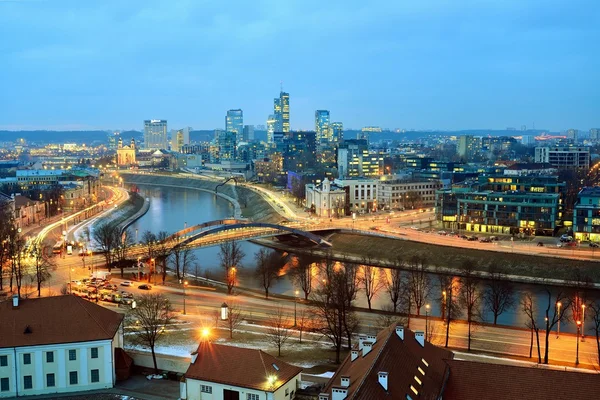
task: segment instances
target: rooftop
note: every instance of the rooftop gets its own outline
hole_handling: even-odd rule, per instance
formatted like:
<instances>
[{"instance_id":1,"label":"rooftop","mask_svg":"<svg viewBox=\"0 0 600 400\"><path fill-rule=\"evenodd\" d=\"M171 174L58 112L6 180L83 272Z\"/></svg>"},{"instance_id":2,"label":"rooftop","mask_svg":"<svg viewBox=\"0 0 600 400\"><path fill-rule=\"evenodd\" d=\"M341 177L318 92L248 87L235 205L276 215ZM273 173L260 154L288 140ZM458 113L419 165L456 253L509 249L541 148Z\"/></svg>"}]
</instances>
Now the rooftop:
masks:
<instances>
[{"instance_id":1,"label":"rooftop","mask_svg":"<svg viewBox=\"0 0 600 400\"><path fill-rule=\"evenodd\" d=\"M197 358L189 367L185 375L189 379L193 379L218 383L240 387L244 387L267 392L273 392L302 372L302 369L284 362L260 350L236 347L207 342L201 342L197 350ZM274 381L270 382L268 377L274 377Z\"/></svg>"},{"instance_id":2,"label":"rooftop","mask_svg":"<svg viewBox=\"0 0 600 400\"><path fill-rule=\"evenodd\" d=\"M70 295L26 299L20 299L17 307L13 307L13 302L10 300L0 303L0 348L42 345L81 342L112 339L116 333L123 319L123 315L110 310L78 297Z\"/></svg>"}]
</instances>

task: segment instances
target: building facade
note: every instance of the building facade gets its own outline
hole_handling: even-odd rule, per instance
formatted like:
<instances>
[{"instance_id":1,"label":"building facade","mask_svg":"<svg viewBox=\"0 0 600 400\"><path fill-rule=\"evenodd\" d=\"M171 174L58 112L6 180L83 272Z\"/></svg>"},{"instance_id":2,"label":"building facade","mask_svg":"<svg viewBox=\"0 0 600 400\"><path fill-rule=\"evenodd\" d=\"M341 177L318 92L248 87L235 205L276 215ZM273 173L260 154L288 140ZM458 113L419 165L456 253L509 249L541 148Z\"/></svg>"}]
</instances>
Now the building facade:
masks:
<instances>
[{"instance_id":1,"label":"building facade","mask_svg":"<svg viewBox=\"0 0 600 400\"><path fill-rule=\"evenodd\" d=\"M274 124L274 131L279 132L283 132L285 133L290 132L290 116L289 93L281 91L279 97L274 99L274 111L273 115L275 123Z\"/></svg>"},{"instance_id":2,"label":"building facade","mask_svg":"<svg viewBox=\"0 0 600 400\"><path fill-rule=\"evenodd\" d=\"M343 130L343 123L341 122L332 122L330 126L331 126L331 140L336 143L339 142L343 141L344 137Z\"/></svg>"},{"instance_id":3,"label":"building facade","mask_svg":"<svg viewBox=\"0 0 600 400\"><path fill-rule=\"evenodd\" d=\"M379 208L389 210L426 208L435 206L435 195L436 191L442 189L442 183L439 181L421 181L399 180L395 179L391 180L380 179L377 188L377 201Z\"/></svg>"},{"instance_id":4,"label":"building facade","mask_svg":"<svg viewBox=\"0 0 600 400\"><path fill-rule=\"evenodd\" d=\"M344 140L338 147L338 155L337 160L338 174L340 178L353 177L371 177L378 176L383 174L383 155L379 154L371 154L368 148L368 144L366 140Z\"/></svg>"},{"instance_id":5,"label":"building facade","mask_svg":"<svg viewBox=\"0 0 600 400\"><path fill-rule=\"evenodd\" d=\"M377 210L377 188L379 183L378 179L354 178L348 179L336 179L333 183L337 186L344 189L347 193L347 200L346 198L347 209L349 213L362 213L371 212Z\"/></svg>"},{"instance_id":6,"label":"building facade","mask_svg":"<svg viewBox=\"0 0 600 400\"><path fill-rule=\"evenodd\" d=\"M481 149L481 138L470 135L459 136L458 141L457 152L458 156L467 161L471 160L478 156Z\"/></svg>"},{"instance_id":7,"label":"building facade","mask_svg":"<svg viewBox=\"0 0 600 400\"><path fill-rule=\"evenodd\" d=\"M121 138L119 138L117 152L117 166L130 166L136 164L136 148L135 141L132 137L130 144L124 146Z\"/></svg>"},{"instance_id":8,"label":"building facade","mask_svg":"<svg viewBox=\"0 0 600 400\"><path fill-rule=\"evenodd\" d=\"M306 207L311 209L318 217L333 218L339 218L345 215L346 205L346 191L342 188L332 184L328 179L324 179L319 185L311 184L306 185L305 193Z\"/></svg>"},{"instance_id":9,"label":"building facade","mask_svg":"<svg viewBox=\"0 0 600 400\"><path fill-rule=\"evenodd\" d=\"M548 163L559 168L579 168L588 169L590 166L590 147L574 146L559 146L555 147L535 147L535 163Z\"/></svg>"},{"instance_id":10,"label":"building facade","mask_svg":"<svg viewBox=\"0 0 600 400\"><path fill-rule=\"evenodd\" d=\"M574 237L578 240L600 242L600 187L585 187L579 192L573 215L573 228Z\"/></svg>"},{"instance_id":11,"label":"building facade","mask_svg":"<svg viewBox=\"0 0 600 400\"><path fill-rule=\"evenodd\" d=\"M243 111L240 109L233 109L227 111L225 122L225 131L235 133L236 143L242 141L243 131Z\"/></svg>"},{"instance_id":12,"label":"building facade","mask_svg":"<svg viewBox=\"0 0 600 400\"><path fill-rule=\"evenodd\" d=\"M152 119L154 120L144 120L144 149L168 149L167 126L167 120Z\"/></svg>"},{"instance_id":13,"label":"building facade","mask_svg":"<svg viewBox=\"0 0 600 400\"><path fill-rule=\"evenodd\" d=\"M116 349L123 347L122 326L122 315L75 296L60 296L22 300L15 296L12 301L0 302L0 317L2 321L12 321L12 324L0 324L0 398L42 395L104 389L113 387L116 379L114 354Z\"/></svg>"}]
</instances>

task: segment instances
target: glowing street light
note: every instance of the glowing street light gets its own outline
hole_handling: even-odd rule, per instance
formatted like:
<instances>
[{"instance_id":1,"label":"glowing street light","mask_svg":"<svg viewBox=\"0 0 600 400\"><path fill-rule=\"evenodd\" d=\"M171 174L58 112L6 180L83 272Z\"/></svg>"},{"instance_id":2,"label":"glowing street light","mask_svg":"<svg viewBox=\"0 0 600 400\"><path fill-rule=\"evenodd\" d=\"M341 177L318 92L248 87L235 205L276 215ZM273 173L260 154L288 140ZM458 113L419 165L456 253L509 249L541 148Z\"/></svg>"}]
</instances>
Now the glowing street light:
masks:
<instances>
[{"instance_id":1,"label":"glowing street light","mask_svg":"<svg viewBox=\"0 0 600 400\"><path fill-rule=\"evenodd\" d=\"M297 325L297 300L299 293L299 291L297 290L295 290L294 305L294 327L298 326Z\"/></svg>"},{"instance_id":2,"label":"glowing street light","mask_svg":"<svg viewBox=\"0 0 600 400\"><path fill-rule=\"evenodd\" d=\"M557 329L557 334L556 338L558 339L560 334L560 320L561 322L560 313L560 309L563 303L559 302L557 304L557 315L559 316L558 320Z\"/></svg>"},{"instance_id":3,"label":"glowing street light","mask_svg":"<svg viewBox=\"0 0 600 400\"><path fill-rule=\"evenodd\" d=\"M585 308L586 308L585 304L582 304L582 314L581 339L582 342L585 342Z\"/></svg>"},{"instance_id":4,"label":"glowing street light","mask_svg":"<svg viewBox=\"0 0 600 400\"><path fill-rule=\"evenodd\" d=\"M579 365L579 338L581 325L581 321L579 320L576 321L577 328L577 332L576 349L576 360L575 365Z\"/></svg>"},{"instance_id":5,"label":"glowing street light","mask_svg":"<svg viewBox=\"0 0 600 400\"><path fill-rule=\"evenodd\" d=\"M425 335L425 340L428 340L428 318L430 307L429 303L428 305L427 303L425 307L426 309L426 318Z\"/></svg>"}]
</instances>

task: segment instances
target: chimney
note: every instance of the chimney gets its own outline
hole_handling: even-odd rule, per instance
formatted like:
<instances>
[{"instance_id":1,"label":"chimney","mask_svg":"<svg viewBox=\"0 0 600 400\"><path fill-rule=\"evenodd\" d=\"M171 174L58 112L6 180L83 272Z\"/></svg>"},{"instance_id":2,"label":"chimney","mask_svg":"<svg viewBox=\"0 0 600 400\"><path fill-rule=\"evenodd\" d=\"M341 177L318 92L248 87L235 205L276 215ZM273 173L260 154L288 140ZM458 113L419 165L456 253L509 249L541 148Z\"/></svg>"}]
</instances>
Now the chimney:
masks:
<instances>
[{"instance_id":1,"label":"chimney","mask_svg":"<svg viewBox=\"0 0 600 400\"><path fill-rule=\"evenodd\" d=\"M358 358L359 354L359 350L351 350L351 361L353 361Z\"/></svg>"},{"instance_id":2,"label":"chimney","mask_svg":"<svg viewBox=\"0 0 600 400\"><path fill-rule=\"evenodd\" d=\"M320 393L319 396L319 400L329 400L329 394L325 393Z\"/></svg>"},{"instance_id":3,"label":"chimney","mask_svg":"<svg viewBox=\"0 0 600 400\"><path fill-rule=\"evenodd\" d=\"M198 352L195 352L191 353L191 364L194 364L198 356Z\"/></svg>"},{"instance_id":4,"label":"chimney","mask_svg":"<svg viewBox=\"0 0 600 400\"><path fill-rule=\"evenodd\" d=\"M13 308L17 308L19 305L19 298L17 294L15 294L12 296Z\"/></svg>"},{"instance_id":5,"label":"chimney","mask_svg":"<svg viewBox=\"0 0 600 400\"><path fill-rule=\"evenodd\" d=\"M374 335L367 335L367 340L373 343L373 344L376 343L376 336Z\"/></svg>"},{"instance_id":6,"label":"chimney","mask_svg":"<svg viewBox=\"0 0 600 400\"><path fill-rule=\"evenodd\" d=\"M370 342L364 341L366 342L363 342L362 354L364 358L371 350L372 348L372 343Z\"/></svg>"},{"instance_id":7,"label":"chimney","mask_svg":"<svg viewBox=\"0 0 600 400\"><path fill-rule=\"evenodd\" d=\"M348 376L342 376L341 379L341 387L346 388L350 386L350 377Z\"/></svg>"},{"instance_id":8,"label":"chimney","mask_svg":"<svg viewBox=\"0 0 600 400\"><path fill-rule=\"evenodd\" d=\"M367 339L366 340L366 335L359 335L359 350L362 350L363 346L363 344Z\"/></svg>"},{"instance_id":9,"label":"chimney","mask_svg":"<svg viewBox=\"0 0 600 400\"><path fill-rule=\"evenodd\" d=\"M348 391L348 388L334 387L332 389L332 400L342 400L346 399Z\"/></svg>"},{"instance_id":10,"label":"chimney","mask_svg":"<svg viewBox=\"0 0 600 400\"><path fill-rule=\"evenodd\" d=\"M404 329L403 325L399 325L394 329L396 329L396 333L401 340L404 340Z\"/></svg>"},{"instance_id":11,"label":"chimney","mask_svg":"<svg viewBox=\"0 0 600 400\"><path fill-rule=\"evenodd\" d=\"M415 331L414 333L416 341L423 347L424 347L425 338L424 333L423 331Z\"/></svg>"},{"instance_id":12,"label":"chimney","mask_svg":"<svg viewBox=\"0 0 600 400\"><path fill-rule=\"evenodd\" d=\"M388 391L388 373L386 372L381 372L381 370L378 374L378 381L385 391Z\"/></svg>"}]
</instances>

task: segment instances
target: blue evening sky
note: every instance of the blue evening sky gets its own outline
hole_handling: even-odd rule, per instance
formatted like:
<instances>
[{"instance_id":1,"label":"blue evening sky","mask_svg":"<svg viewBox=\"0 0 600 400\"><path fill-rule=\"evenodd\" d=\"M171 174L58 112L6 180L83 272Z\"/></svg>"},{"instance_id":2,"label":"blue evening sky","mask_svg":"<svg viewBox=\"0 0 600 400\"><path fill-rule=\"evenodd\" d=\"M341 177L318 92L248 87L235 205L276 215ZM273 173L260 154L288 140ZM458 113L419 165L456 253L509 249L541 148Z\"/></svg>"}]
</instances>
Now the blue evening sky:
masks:
<instances>
[{"instance_id":1,"label":"blue evening sky","mask_svg":"<svg viewBox=\"0 0 600 400\"><path fill-rule=\"evenodd\" d=\"M555 130L600 127L600 1L596 0L340 0L233 0L227 1L177 0L0 0L0 129L142 129L143 119L167 118L171 129L190 125L197 129L223 128L226 109L243 108L246 124L264 124L282 82L290 95L292 129L313 129L315 109L329 109L333 120L353 129L372 124L388 128L429 129L506 128L524 125Z\"/></svg>"}]
</instances>

